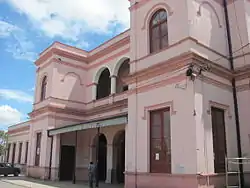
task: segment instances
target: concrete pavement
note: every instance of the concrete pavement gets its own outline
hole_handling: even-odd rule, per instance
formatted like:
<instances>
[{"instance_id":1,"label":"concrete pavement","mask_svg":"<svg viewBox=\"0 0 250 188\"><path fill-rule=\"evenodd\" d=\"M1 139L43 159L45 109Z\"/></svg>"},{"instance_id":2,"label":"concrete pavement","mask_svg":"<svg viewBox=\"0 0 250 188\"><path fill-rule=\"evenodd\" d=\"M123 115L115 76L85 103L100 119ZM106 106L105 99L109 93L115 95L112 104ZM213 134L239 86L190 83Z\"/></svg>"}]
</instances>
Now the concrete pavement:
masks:
<instances>
[{"instance_id":1,"label":"concrete pavement","mask_svg":"<svg viewBox=\"0 0 250 188\"><path fill-rule=\"evenodd\" d=\"M16 185L3 182L0 180L0 187L3 188L22 188L20 186Z\"/></svg>"},{"instance_id":2,"label":"concrete pavement","mask_svg":"<svg viewBox=\"0 0 250 188\"><path fill-rule=\"evenodd\" d=\"M0 187L3 188L46 188L81 188L88 188L88 185L85 183L79 182L76 184L72 184L72 182L60 182L46 181L29 178L23 176L17 177L13 177L9 176L11 177L0 177ZM120 185L101 184L100 184L99 188L121 188L124 186Z\"/></svg>"}]
</instances>

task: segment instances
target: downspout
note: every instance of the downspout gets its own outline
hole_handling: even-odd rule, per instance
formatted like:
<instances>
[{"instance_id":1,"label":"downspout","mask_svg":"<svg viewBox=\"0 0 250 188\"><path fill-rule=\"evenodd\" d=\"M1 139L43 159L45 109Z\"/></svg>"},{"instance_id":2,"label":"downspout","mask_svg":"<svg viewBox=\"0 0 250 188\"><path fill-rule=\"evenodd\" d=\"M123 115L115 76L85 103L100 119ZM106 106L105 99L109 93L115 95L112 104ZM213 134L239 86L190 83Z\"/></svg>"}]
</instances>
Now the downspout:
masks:
<instances>
[{"instance_id":1,"label":"downspout","mask_svg":"<svg viewBox=\"0 0 250 188\"><path fill-rule=\"evenodd\" d=\"M234 104L234 109L235 117L236 129L237 143L238 157L241 158L242 158L242 150L241 145L240 128L239 118L238 103L237 98L236 83L235 79L233 76L232 81L233 94ZM232 72L235 70L234 67L234 62L233 55L232 44L229 19L227 4L227 0L223 0L224 10L226 26L227 36L228 44L229 58L230 68ZM244 186L244 178L243 165L241 159L239 164L240 176L240 182L242 186L243 188Z\"/></svg>"}]
</instances>

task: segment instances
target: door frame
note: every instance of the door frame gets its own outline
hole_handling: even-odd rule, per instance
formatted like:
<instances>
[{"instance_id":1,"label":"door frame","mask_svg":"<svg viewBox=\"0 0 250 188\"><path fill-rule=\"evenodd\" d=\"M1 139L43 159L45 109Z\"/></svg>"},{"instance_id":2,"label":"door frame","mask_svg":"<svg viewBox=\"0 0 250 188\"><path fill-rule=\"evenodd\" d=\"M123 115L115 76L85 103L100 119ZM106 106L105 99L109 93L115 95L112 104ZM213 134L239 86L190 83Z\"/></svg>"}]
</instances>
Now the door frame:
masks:
<instances>
[{"instance_id":1,"label":"door frame","mask_svg":"<svg viewBox=\"0 0 250 188\"><path fill-rule=\"evenodd\" d=\"M224 138L224 149L225 153L224 154L224 159L227 155L227 136L226 132L227 134L226 127L226 110L220 107L212 106L210 107L211 113L211 124L212 130L213 146L213 156L214 172L217 173L225 173L223 172L215 172L217 171L216 160L217 159L216 156L215 152L216 153L218 149L218 147L215 151L216 143L215 145L214 134L218 137L220 137L220 133L219 135L218 132L215 133L215 128L214 130L214 126L217 126L215 125L213 125L213 109L218 112L219 110L219 112L223 112L223 117L222 122L223 120ZM224 166L224 171L226 170ZM220 129L218 130L221 130L221 127ZM218 155L223 155L221 154L220 154ZM226 164L227 163L223 164L226 165ZM218 127L217 129L216 132L218 129ZM225 163L225 158L224 161ZM220 167L219 170L220 171Z\"/></svg>"}]
</instances>

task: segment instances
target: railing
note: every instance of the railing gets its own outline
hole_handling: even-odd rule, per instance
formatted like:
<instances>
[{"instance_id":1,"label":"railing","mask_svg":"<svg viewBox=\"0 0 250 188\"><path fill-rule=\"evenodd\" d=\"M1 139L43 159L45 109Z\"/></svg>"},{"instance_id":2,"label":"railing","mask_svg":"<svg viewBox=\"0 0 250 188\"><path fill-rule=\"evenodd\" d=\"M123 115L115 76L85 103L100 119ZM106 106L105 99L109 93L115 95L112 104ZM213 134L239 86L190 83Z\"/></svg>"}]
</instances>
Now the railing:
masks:
<instances>
[{"instance_id":1,"label":"railing","mask_svg":"<svg viewBox=\"0 0 250 188\"><path fill-rule=\"evenodd\" d=\"M245 165L249 165L250 168L250 158L225 158L226 170L226 188L242 188L241 182L240 179L240 167L239 169L240 164ZM238 180L238 185L230 185L229 180L229 176L232 175L236 175ZM236 165L237 170L232 171L231 172L232 165ZM231 168L229 168L230 166Z\"/></svg>"}]
</instances>

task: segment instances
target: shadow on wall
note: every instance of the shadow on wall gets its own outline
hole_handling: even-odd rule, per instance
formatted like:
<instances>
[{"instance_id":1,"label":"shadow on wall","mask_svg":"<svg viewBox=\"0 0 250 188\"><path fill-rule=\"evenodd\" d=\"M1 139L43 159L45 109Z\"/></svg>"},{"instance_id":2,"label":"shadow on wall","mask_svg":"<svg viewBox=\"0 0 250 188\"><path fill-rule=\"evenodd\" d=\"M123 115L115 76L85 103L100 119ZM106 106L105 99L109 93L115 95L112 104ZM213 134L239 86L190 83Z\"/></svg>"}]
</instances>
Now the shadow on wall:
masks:
<instances>
[{"instance_id":1,"label":"shadow on wall","mask_svg":"<svg viewBox=\"0 0 250 188\"><path fill-rule=\"evenodd\" d=\"M57 71L54 77L57 77L56 81L53 84L52 89L53 97L65 100L64 101L64 107L71 105L70 107L83 108L86 102L86 97L87 89L91 90L94 88L87 88L85 81L83 75L86 75L86 71L73 69L66 69L63 65L57 67L56 70ZM102 70L101 68L99 78L96 79L97 85L95 96L97 100L110 96L111 92L113 86L110 84L115 84L115 93L120 93L128 90L128 86L125 82L125 78L129 75L129 59L126 59L116 66L119 66L117 75L113 75L108 68ZM112 75L116 79L115 82L112 82ZM93 94L91 91L91 99Z\"/></svg>"},{"instance_id":2,"label":"shadow on wall","mask_svg":"<svg viewBox=\"0 0 250 188\"><path fill-rule=\"evenodd\" d=\"M61 70L59 67L58 71L59 75L64 75L62 79L60 81L59 87L60 87L58 95L61 96L62 99L67 100L75 101L80 102L84 102L85 100L85 93L86 87L82 80L82 78L77 73L71 72L65 73L59 71ZM81 73L84 74L84 73L85 72Z\"/></svg>"},{"instance_id":3,"label":"shadow on wall","mask_svg":"<svg viewBox=\"0 0 250 188\"><path fill-rule=\"evenodd\" d=\"M207 1L202 1L199 4L197 11L196 17L196 21L198 26L196 29L196 36L198 36L198 40L201 40L202 43L206 45L220 53L224 55L228 55L227 44L226 30L224 22L223 10L220 6L215 3L214 4ZM208 57L211 55L207 54L206 53L208 59L214 59L214 57ZM203 32L199 31L203 30Z\"/></svg>"}]
</instances>

